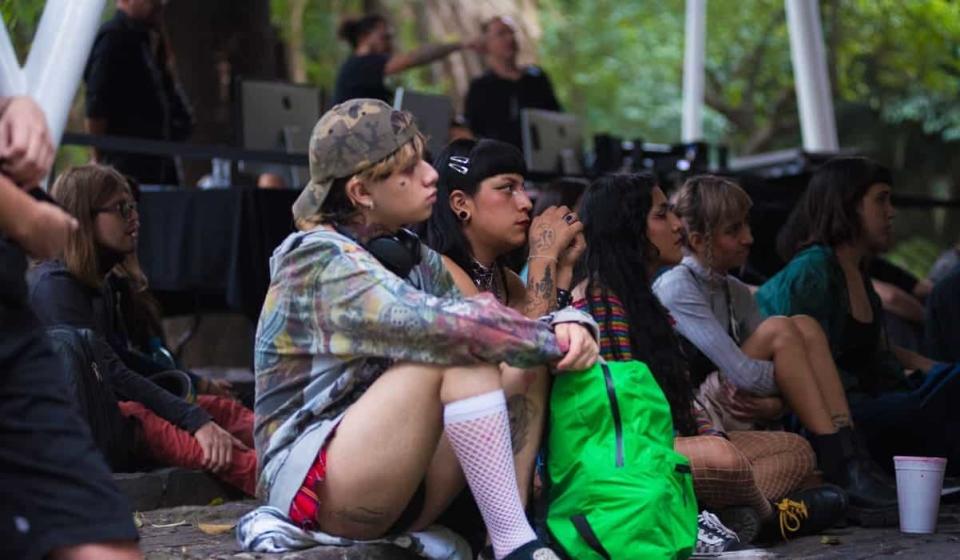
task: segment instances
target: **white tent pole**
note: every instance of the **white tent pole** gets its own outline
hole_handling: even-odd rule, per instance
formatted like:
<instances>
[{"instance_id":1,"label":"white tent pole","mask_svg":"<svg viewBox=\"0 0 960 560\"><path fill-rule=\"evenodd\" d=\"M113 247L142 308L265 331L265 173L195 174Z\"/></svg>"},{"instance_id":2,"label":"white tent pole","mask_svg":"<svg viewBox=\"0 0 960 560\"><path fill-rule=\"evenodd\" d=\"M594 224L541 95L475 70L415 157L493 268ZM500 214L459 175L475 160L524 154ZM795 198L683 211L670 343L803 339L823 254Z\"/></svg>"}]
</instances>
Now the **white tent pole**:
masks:
<instances>
[{"instance_id":1,"label":"white tent pole","mask_svg":"<svg viewBox=\"0 0 960 560\"><path fill-rule=\"evenodd\" d=\"M4 22L0 22L0 96L8 96L26 93L26 80Z\"/></svg>"},{"instance_id":2,"label":"white tent pole","mask_svg":"<svg viewBox=\"0 0 960 560\"><path fill-rule=\"evenodd\" d=\"M702 112L704 100L706 25L706 0L686 0L685 30L683 78L682 119L682 132L681 137L683 142L693 142L703 140Z\"/></svg>"},{"instance_id":3,"label":"white tent pole","mask_svg":"<svg viewBox=\"0 0 960 560\"><path fill-rule=\"evenodd\" d=\"M800 119L804 150L810 152L836 152L839 148L834 110L822 32L818 0L785 0L790 42L791 54Z\"/></svg>"},{"instance_id":4,"label":"white tent pole","mask_svg":"<svg viewBox=\"0 0 960 560\"><path fill-rule=\"evenodd\" d=\"M58 146L66 123L70 107L80 83L83 71L98 28L106 0L47 0L24 70L26 75L27 90L44 110L54 145Z\"/></svg>"}]
</instances>

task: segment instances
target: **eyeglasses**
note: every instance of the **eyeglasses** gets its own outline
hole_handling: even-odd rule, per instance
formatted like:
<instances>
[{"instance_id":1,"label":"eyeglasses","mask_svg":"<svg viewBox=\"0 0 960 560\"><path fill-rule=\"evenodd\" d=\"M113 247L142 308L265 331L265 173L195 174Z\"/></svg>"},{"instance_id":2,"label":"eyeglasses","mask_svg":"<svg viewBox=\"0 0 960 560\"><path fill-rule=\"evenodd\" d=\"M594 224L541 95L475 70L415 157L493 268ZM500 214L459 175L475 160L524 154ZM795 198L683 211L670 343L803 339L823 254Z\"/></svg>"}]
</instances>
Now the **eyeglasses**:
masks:
<instances>
[{"instance_id":1,"label":"eyeglasses","mask_svg":"<svg viewBox=\"0 0 960 560\"><path fill-rule=\"evenodd\" d=\"M94 214L105 213L118 213L122 219L129 219L137 209L137 203L130 200L121 200L114 204L106 207L96 209Z\"/></svg>"}]
</instances>

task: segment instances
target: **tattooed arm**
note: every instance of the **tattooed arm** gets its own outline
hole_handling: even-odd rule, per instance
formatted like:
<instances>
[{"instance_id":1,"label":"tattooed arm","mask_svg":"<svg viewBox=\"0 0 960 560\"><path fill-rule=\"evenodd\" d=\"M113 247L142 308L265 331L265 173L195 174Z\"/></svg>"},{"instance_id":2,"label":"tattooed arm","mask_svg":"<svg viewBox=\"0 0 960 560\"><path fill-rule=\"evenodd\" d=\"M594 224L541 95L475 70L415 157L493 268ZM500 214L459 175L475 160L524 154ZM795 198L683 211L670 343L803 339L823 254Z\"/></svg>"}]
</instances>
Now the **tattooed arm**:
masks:
<instances>
[{"instance_id":1,"label":"tattooed arm","mask_svg":"<svg viewBox=\"0 0 960 560\"><path fill-rule=\"evenodd\" d=\"M556 309L557 288L570 289L573 263L582 251L582 233L583 225L566 206L549 208L534 220L529 231L529 245L528 276L524 303L518 310L528 317L539 317Z\"/></svg>"},{"instance_id":2,"label":"tattooed arm","mask_svg":"<svg viewBox=\"0 0 960 560\"><path fill-rule=\"evenodd\" d=\"M397 73L410 68L431 63L461 49L470 48L475 50L479 48L480 43L478 39L473 40L438 44L429 44L407 53L401 53L391 56L384 67L384 74L388 75Z\"/></svg>"}]
</instances>

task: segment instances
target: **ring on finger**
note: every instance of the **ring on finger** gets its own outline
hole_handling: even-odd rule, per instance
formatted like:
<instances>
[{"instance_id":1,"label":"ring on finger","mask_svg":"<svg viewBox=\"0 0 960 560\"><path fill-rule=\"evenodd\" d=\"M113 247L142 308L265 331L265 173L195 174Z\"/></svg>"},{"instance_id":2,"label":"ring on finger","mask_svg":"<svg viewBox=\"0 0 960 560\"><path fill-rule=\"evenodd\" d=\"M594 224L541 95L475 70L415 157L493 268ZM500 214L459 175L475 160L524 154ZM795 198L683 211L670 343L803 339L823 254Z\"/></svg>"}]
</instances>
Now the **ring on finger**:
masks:
<instances>
[{"instance_id":1,"label":"ring on finger","mask_svg":"<svg viewBox=\"0 0 960 560\"><path fill-rule=\"evenodd\" d=\"M563 221L569 225L571 225L578 220L576 214L571 212L563 216Z\"/></svg>"}]
</instances>

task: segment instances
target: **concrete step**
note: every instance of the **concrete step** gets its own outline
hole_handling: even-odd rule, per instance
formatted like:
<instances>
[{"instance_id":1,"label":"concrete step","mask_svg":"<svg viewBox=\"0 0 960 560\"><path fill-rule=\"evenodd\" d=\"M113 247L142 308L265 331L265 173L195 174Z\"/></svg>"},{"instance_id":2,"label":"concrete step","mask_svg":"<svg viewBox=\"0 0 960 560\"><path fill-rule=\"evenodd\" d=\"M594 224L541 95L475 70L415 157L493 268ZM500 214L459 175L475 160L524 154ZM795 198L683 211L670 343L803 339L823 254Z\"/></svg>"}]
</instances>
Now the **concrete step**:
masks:
<instances>
[{"instance_id":1,"label":"concrete step","mask_svg":"<svg viewBox=\"0 0 960 560\"><path fill-rule=\"evenodd\" d=\"M243 499L243 493L205 472L173 467L144 472L114 474L114 480L131 502L131 506L136 512L188 505L206 506L218 498L222 501Z\"/></svg>"}]
</instances>

